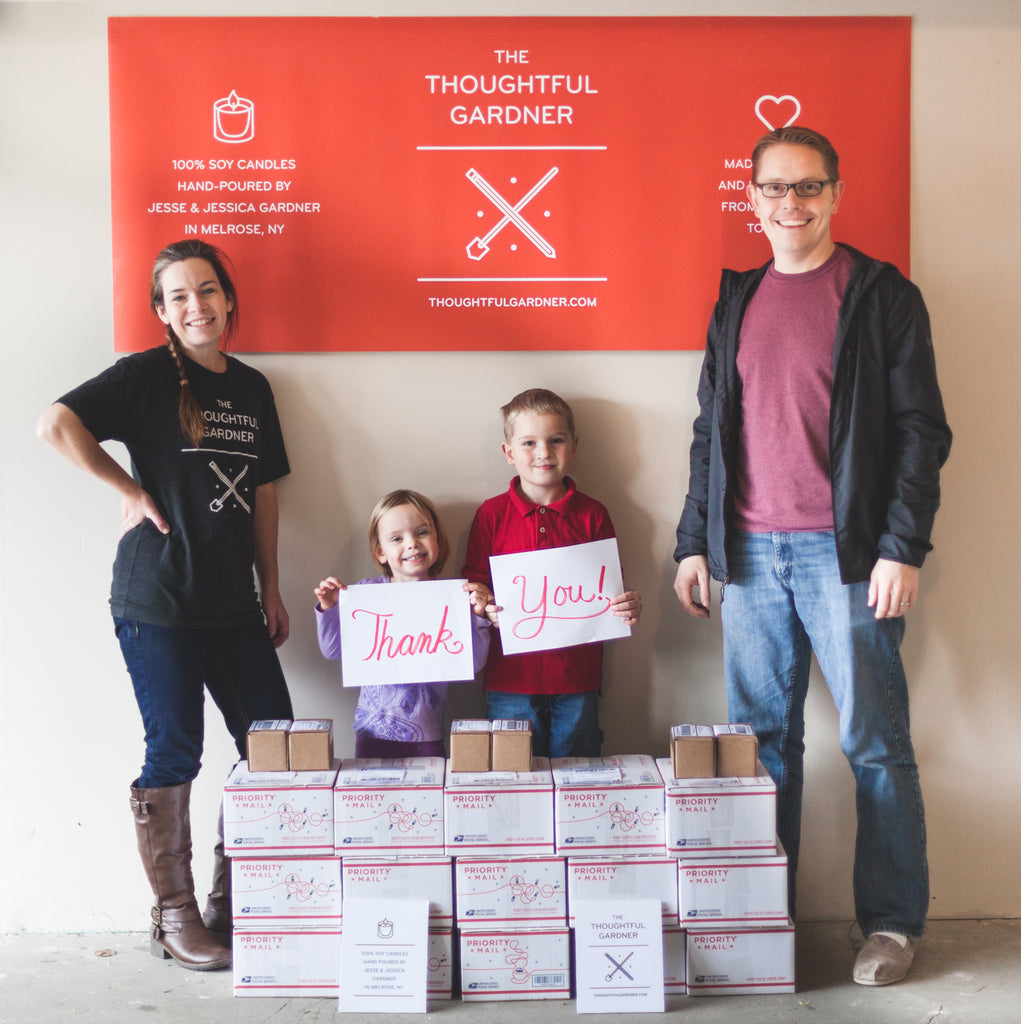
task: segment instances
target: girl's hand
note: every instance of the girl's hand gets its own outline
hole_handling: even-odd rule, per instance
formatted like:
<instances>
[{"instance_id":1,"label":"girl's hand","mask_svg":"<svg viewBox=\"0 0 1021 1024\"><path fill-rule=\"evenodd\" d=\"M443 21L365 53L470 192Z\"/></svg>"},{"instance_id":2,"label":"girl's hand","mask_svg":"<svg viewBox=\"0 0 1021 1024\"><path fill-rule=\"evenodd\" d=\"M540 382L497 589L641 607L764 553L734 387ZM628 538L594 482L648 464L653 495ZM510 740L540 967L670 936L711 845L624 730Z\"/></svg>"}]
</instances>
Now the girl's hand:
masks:
<instances>
[{"instance_id":1,"label":"girl's hand","mask_svg":"<svg viewBox=\"0 0 1021 1024\"><path fill-rule=\"evenodd\" d=\"M322 580L318 586L313 589L318 600L320 609L325 611L337 606L339 591L347 589L347 585L332 576Z\"/></svg>"},{"instance_id":2,"label":"girl's hand","mask_svg":"<svg viewBox=\"0 0 1021 1024\"><path fill-rule=\"evenodd\" d=\"M625 624L633 627L638 623L642 608L642 600L640 594L635 591L627 591L612 599L610 603L610 609L612 613L624 619Z\"/></svg>"},{"instance_id":3,"label":"girl's hand","mask_svg":"<svg viewBox=\"0 0 1021 1024\"><path fill-rule=\"evenodd\" d=\"M474 582L467 582L461 587L469 596L472 612L479 617L487 617L486 607L494 602L493 594L485 584Z\"/></svg>"}]
</instances>

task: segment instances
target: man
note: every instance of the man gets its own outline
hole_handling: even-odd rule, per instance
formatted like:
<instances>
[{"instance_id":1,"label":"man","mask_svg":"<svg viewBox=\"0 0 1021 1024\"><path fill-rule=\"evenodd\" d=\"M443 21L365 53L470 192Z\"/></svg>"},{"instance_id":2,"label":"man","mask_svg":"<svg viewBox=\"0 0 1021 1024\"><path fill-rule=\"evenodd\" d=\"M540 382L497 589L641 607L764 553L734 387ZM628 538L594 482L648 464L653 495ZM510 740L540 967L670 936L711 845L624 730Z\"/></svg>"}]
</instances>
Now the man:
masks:
<instances>
[{"instance_id":1,"label":"man","mask_svg":"<svg viewBox=\"0 0 1021 1024\"><path fill-rule=\"evenodd\" d=\"M684 610L698 619L709 617L709 575L721 581L724 658L730 719L752 724L759 738L761 760L778 787L778 833L789 857L792 916L803 788L804 717L811 653L814 649L840 715L840 740L856 778L858 826L853 883L856 915L867 940L854 965L856 983L886 985L906 977L927 916L928 890L924 811L909 733L907 688L899 653L905 614L918 600L919 576L939 499L939 473L951 443L935 372L928 316L918 289L893 267L831 240L831 222L844 194L836 153L825 136L794 126L767 133L755 146L748 196L774 253L771 263L750 272L725 271L708 333L690 461L689 489L677 530L675 590Z\"/></svg>"}]
</instances>

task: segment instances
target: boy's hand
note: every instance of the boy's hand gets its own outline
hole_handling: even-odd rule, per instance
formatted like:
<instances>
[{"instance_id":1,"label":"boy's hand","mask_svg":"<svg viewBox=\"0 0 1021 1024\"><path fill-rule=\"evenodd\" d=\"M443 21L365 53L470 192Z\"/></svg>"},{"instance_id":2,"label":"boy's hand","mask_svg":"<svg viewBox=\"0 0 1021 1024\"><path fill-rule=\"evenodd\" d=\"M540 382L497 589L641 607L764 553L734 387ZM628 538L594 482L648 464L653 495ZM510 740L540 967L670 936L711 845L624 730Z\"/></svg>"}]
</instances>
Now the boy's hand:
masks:
<instances>
[{"instance_id":1,"label":"boy's hand","mask_svg":"<svg viewBox=\"0 0 1021 1024\"><path fill-rule=\"evenodd\" d=\"M488 609L495 608L493 595L491 591L485 584L477 582L466 582L462 588L469 596L472 612L479 617L492 619Z\"/></svg>"},{"instance_id":2,"label":"boy's hand","mask_svg":"<svg viewBox=\"0 0 1021 1024\"><path fill-rule=\"evenodd\" d=\"M347 589L347 585L332 576L321 581L319 585L314 589L321 610L326 611L336 606L338 602L338 591Z\"/></svg>"},{"instance_id":3,"label":"boy's hand","mask_svg":"<svg viewBox=\"0 0 1021 1024\"><path fill-rule=\"evenodd\" d=\"M638 623L642 608L642 600L640 594L635 591L627 591L612 599L610 603L610 610L616 615L624 619L625 624L633 627Z\"/></svg>"},{"instance_id":4,"label":"boy's hand","mask_svg":"<svg viewBox=\"0 0 1021 1024\"><path fill-rule=\"evenodd\" d=\"M482 583L468 582L463 585L463 589L469 594L473 613L481 617L488 618L493 625L499 626L498 614L502 607L495 605L495 598L489 587Z\"/></svg>"}]
</instances>

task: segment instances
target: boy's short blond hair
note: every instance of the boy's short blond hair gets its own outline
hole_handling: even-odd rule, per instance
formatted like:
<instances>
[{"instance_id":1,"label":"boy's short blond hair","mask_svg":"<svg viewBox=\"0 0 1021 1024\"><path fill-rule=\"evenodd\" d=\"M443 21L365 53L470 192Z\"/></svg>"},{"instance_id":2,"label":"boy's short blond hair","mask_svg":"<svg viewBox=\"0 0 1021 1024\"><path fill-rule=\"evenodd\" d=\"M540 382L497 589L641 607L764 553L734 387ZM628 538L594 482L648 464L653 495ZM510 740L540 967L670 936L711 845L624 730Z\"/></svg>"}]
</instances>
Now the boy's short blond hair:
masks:
<instances>
[{"instance_id":1,"label":"boy's short blond hair","mask_svg":"<svg viewBox=\"0 0 1021 1024\"><path fill-rule=\"evenodd\" d=\"M368 529L368 541L370 557L374 565L386 575L392 577L393 572L389 564L380 562L376 554L379 543L378 531L379 523L385 513L395 508L408 505L414 508L433 524L437 536L438 556L435 563L430 567L429 576L433 578L438 577L442 571L450 553L449 541L435 506L429 499L420 493L409 489L400 489L391 492L381 498L376 504L371 514Z\"/></svg>"},{"instance_id":2,"label":"boy's short blond hair","mask_svg":"<svg viewBox=\"0 0 1021 1024\"><path fill-rule=\"evenodd\" d=\"M547 389L535 388L521 392L501 408L504 420L505 440L509 443L513 437L514 423L518 415L525 412L540 415L552 414L562 416L565 420L571 437L575 438L575 424L573 411L568 403L557 394Z\"/></svg>"}]
</instances>

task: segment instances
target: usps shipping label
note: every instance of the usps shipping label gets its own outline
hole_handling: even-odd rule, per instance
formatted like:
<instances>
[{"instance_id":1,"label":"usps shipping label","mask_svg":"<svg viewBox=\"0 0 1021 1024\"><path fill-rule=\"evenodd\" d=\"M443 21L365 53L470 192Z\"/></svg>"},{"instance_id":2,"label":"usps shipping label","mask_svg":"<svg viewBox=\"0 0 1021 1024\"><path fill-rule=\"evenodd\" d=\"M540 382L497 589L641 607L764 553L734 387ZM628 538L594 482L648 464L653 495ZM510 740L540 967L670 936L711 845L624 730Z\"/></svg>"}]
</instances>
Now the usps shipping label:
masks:
<instances>
[{"instance_id":1,"label":"usps shipping label","mask_svg":"<svg viewBox=\"0 0 1021 1024\"><path fill-rule=\"evenodd\" d=\"M490 858L458 857L455 863L455 903L458 927L524 926L549 923L566 924L567 906L567 892L564 859L556 857L540 858Z\"/></svg>"},{"instance_id":2,"label":"usps shipping label","mask_svg":"<svg viewBox=\"0 0 1021 1024\"><path fill-rule=\"evenodd\" d=\"M552 929L508 931L461 931L461 992L463 1001L496 1001L546 999L567 999L570 995L570 969L569 930L565 927Z\"/></svg>"},{"instance_id":3,"label":"usps shipping label","mask_svg":"<svg viewBox=\"0 0 1021 1024\"><path fill-rule=\"evenodd\" d=\"M330 928L340 926L342 916L341 861L335 857L318 858L298 857L284 859L238 858L231 862L232 890L232 908L234 927L241 930Z\"/></svg>"}]
</instances>

